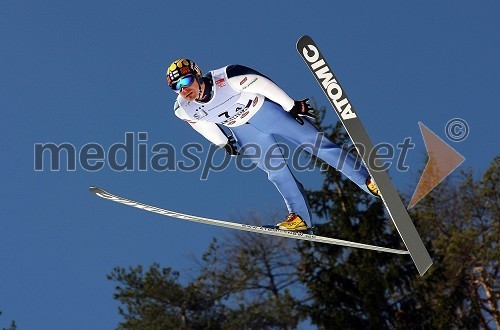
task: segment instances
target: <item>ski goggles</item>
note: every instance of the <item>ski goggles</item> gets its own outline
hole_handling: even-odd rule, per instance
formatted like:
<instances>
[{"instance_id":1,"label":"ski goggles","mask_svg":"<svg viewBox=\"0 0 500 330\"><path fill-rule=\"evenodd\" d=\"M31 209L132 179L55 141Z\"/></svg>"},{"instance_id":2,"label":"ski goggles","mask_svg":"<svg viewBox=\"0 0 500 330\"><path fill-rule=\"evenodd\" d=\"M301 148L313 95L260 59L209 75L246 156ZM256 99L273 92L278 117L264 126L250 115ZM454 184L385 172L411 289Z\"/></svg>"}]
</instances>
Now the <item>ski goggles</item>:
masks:
<instances>
[{"instance_id":1,"label":"ski goggles","mask_svg":"<svg viewBox=\"0 0 500 330\"><path fill-rule=\"evenodd\" d=\"M189 87L194 82L195 78L193 75L188 75L184 76L178 80L172 83L170 87L175 91L178 92L184 87Z\"/></svg>"}]
</instances>

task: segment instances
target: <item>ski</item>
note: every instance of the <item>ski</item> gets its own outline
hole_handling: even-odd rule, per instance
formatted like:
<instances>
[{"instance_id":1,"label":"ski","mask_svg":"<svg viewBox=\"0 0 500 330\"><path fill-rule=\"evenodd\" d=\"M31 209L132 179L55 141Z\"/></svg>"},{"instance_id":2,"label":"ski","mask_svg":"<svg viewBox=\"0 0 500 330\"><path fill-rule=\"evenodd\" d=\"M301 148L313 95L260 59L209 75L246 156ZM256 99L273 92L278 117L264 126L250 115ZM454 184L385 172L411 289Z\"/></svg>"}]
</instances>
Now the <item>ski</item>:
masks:
<instances>
[{"instance_id":1,"label":"ski","mask_svg":"<svg viewBox=\"0 0 500 330\"><path fill-rule=\"evenodd\" d=\"M399 195L386 171L375 171L369 166L375 161L375 165L379 164L372 154L373 145L359 117L342 87L314 41L308 36L302 36L297 43L297 50L318 82L339 117L347 132L362 158L371 176L378 186L383 202L407 249L420 275L423 276L431 265L432 261Z\"/></svg>"},{"instance_id":2,"label":"ski","mask_svg":"<svg viewBox=\"0 0 500 330\"><path fill-rule=\"evenodd\" d=\"M244 224L224 221L185 214L164 209L139 202L112 194L97 187L89 187L90 192L99 197L119 203L147 211L175 218L216 226L257 233L309 241L336 245L371 250L396 254L408 254L408 251L388 248L347 241L298 232L285 231L273 228L262 226Z\"/></svg>"}]
</instances>

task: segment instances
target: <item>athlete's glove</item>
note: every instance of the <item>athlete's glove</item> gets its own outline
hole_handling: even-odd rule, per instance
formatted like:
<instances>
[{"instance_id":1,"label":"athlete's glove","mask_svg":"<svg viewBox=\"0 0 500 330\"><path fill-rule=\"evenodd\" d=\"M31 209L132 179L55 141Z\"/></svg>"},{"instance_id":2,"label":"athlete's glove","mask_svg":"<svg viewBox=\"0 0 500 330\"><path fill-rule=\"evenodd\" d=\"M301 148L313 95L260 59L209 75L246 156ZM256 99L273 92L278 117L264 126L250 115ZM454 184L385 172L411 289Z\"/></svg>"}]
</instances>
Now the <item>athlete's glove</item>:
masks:
<instances>
[{"instance_id":1,"label":"athlete's glove","mask_svg":"<svg viewBox=\"0 0 500 330\"><path fill-rule=\"evenodd\" d=\"M241 154L237 151L237 143L234 137L233 136L229 136L228 139L228 141L224 147L223 147L227 154L228 154L231 156L237 156Z\"/></svg>"},{"instance_id":2,"label":"athlete's glove","mask_svg":"<svg viewBox=\"0 0 500 330\"><path fill-rule=\"evenodd\" d=\"M316 118L315 111L308 103L309 99L305 99L298 101L294 101L294 105L293 107L289 112L294 119L301 125L305 124L304 123L304 120L301 118L302 116L307 117L312 119Z\"/></svg>"}]
</instances>

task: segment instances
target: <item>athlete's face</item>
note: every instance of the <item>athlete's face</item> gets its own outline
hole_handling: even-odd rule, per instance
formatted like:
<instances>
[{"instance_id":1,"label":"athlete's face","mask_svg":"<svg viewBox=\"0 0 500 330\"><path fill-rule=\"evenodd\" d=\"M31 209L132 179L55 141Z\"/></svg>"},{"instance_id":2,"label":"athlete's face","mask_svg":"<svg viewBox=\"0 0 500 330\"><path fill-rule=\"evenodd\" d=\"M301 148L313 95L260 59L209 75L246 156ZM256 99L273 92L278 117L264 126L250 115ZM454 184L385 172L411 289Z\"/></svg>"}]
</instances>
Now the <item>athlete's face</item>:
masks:
<instances>
[{"instance_id":1,"label":"athlete's face","mask_svg":"<svg viewBox=\"0 0 500 330\"><path fill-rule=\"evenodd\" d=\"M179 93L181 97L189 101L193 101L198 97L200 89L200 87L196 79L195 78L193 82L191 85L182 87Z\"/></svg>"}]
</instances>

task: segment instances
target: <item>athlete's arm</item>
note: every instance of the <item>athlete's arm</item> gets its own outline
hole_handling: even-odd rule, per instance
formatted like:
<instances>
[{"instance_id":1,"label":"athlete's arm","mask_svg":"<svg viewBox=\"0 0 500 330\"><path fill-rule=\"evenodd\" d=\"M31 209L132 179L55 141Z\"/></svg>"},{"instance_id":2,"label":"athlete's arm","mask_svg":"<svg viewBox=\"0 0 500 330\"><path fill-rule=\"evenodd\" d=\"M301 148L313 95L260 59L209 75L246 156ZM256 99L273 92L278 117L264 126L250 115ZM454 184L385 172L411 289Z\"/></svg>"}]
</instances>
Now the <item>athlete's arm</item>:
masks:
<instances>
[{"instance_id":1,"label":"athlete's arm","mask_svg":"<svg viewBox=\"0 0 500 330\"><path fill-rule=\"evenodd\" d=\"M176 101L174 106L175 110L175 114L177 117L190 124L191 127L203 136L208 140L214 144L220 147L224 147L228 142L228 138L219 127L217 124L211 122L201 121L197 121L190 119L182 108L181 108Z\"/></svg>"},{"instance_id":2,"label":"athlete's arm","mask_svg":"<svg viewBox=\"0 0 500 330\"><path fill-rule=\"evenodd\" d=\"M253 69L240 65L231 65L226 68L226 71L230 85L236 90L259 94L263 95L270 100L280 104L284 110L289 111L294 107L294 100L291 98L269 78Z\"/></svg>"}]
</instances>

